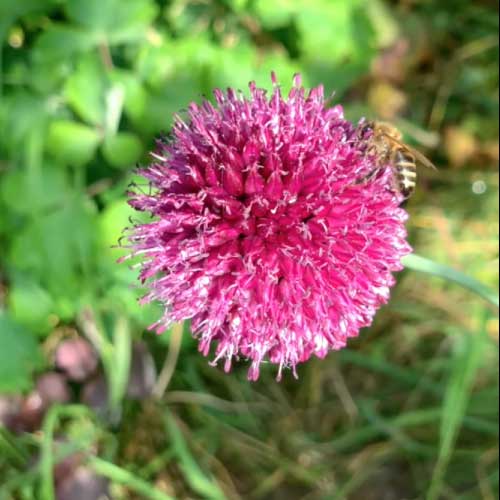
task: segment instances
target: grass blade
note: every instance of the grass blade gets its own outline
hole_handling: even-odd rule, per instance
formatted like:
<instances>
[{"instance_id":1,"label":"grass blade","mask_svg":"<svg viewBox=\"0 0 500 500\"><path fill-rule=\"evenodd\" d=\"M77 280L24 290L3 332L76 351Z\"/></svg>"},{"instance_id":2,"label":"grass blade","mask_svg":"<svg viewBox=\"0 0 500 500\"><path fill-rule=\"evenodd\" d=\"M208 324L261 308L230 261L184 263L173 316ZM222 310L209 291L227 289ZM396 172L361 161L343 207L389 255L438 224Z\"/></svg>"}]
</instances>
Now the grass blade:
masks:
<instances>
[{"instance_id":1,"label":"grass blade","mask_svg":"<svg viewBox=\"0 0 500 500\"><path fill-rule=\"evenodd\" d=\"M4 456L14 461L19 465L24 466L29 460L29 455L19 444L6 428L2 427L2 424L0 424L0 450Z\"/></svg>"},{"instance_id":2,"label":"grass blade","mask_svg":"<svg viewBox=\"0 0 500 500\"><path fill-rule=\"evenodd\" d=\"M130 472L116 465L97 457L90 457L88 463L93 469L97 473L108 478L112 481L116 483L124 484L128 489L132 490L141 495L141 498L152 500L174 500L173 497L169 496L143 480L139 478Z\"/></svg>"},{"instance_id":3,"label":"grass blade","mask_svg":"<svg viewBox=\"0 0 500 500\"><path fill-rule=\"evenodd\" d=\"M483 349L487 344L485 331L487 318L487 314L483 312L482 327L477 334L464 334L457 338L454 345L453 362L442 409L439 454L427 496L427 500L437 500L440 496L446 471L454 450L454 446L465 416L471 392L476 376L477 371L481 364Z\"/></svg>"},{"instance_id":4,"label":"grass blade","mask_svg":"<svg viewBox=\"0 0 500 500\"><path fill-rule=\"evenodd\" d=\"M476 294L495 306L498 309L500 305L499 295L490 288L477 280L469 276L446 265L438 263L415 254L410 254L403 258L402 262L406 268L432 275L460 285Z\"/></svg>"},{"instance_id":5,"label":"grass blade","mask_svg":"<svg viewBox=\"0 0 500 500\"><path fill-rule=\"evenodd\" d=\"M224 500L226 497L216 483L203 472L193 457L188 447L183 435L176 422L173 416L166 412L165 419L165 425L172 441L173 448L181 468L190 487L204 498L212 500Z\"/></svg>"},{"instance_id":6,"label":"grass blade","mask_svg":"<svg viewBox=\"0 0 500 500\"><path fill-rule=\"evenodd\" d=\"M381 359L352 350L344 350L339 352L339 357L342 363L349 363L377 373L385 375L391 379L409 387L413 388L418 386L430 394L441 397L442 391L440 385L425 377L417 371L409 368L397 366L383 359Z\"/></svg>"}]
</instances>

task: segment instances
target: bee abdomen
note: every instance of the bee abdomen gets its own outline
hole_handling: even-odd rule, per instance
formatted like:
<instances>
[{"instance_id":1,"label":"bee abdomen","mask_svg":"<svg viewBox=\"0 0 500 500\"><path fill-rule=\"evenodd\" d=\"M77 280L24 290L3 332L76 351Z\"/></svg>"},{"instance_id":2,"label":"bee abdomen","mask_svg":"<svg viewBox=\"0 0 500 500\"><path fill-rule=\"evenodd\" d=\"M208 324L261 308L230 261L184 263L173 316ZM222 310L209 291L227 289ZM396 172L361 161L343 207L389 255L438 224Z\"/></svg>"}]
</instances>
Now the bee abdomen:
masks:
<instances>
[{"instance_id":1,"label":"bee abdomen","mask_svg":"<svg viewBox=\"0 0 500 500\"><path fill-rule=\"evenodd\" d=\"M416 159L412 154L406 151L400 150L396 152L394 166L397 185L398 183L398 188L405 198L411 197L415 189L417 173L416 172Z\"/></svg>"}]
</instances>

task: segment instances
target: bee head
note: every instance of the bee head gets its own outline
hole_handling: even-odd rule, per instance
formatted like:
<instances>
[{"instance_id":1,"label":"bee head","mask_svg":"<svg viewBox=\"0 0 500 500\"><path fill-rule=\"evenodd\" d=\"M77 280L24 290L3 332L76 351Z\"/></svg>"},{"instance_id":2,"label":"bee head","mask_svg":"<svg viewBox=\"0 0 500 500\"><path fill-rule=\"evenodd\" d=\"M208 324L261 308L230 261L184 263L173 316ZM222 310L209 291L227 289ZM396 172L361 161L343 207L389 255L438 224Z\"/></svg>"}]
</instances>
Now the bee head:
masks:
<instances>
[{"instance_id":1,"label":"bee head","mask_svg":"<svg viewBox=\"0 0 500 500\"><path fill-rule=\"evenodd\" d=\"M358 130L358 134L361 139L365 139L368 138L372 136L374 132L374 121L365 120L360 123Z\"/></svg>"}]
</instances>

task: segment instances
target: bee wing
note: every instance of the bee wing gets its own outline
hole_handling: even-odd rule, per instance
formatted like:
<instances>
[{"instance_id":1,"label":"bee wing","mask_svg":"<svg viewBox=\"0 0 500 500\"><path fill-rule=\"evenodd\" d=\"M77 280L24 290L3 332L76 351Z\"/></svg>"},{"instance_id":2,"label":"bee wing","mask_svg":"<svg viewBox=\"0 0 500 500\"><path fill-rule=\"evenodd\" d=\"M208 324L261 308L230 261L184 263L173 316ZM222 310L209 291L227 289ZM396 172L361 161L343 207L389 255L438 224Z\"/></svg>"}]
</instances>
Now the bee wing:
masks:
<instances>
[{"instance_id":1,"label":"bee wing","mask_svg":"<svg viewBox=\"0 0 500 500\"><path fill-rule=\"evenodd\" d=\"M420 163L426 167L437 171L437 167L424 155L417 150L411 147L407 146L407 147Z\"/></svg>"},{"instance_id":2,"label":"bee wing","mask_svg":"<svg viewBox=\"0 0 500 500\"><path fill-rule=\"evenodd\" d=\"M395 143L411 152L415 157L417 161L426 167L433 169L433 170L437 170L437 167L424 155L414 148L386 134L383 134L387 139Z\"/></svg>"}]
</instances>

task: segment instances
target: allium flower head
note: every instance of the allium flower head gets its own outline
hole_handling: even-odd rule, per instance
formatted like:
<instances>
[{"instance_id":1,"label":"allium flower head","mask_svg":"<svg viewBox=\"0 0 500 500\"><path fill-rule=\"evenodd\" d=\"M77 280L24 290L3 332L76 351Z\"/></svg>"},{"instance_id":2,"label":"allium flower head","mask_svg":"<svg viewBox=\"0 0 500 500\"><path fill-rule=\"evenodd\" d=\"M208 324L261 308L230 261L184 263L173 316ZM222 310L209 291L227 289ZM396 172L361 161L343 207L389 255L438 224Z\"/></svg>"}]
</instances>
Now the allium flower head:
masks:
<instances>
[{"instance_id":1,"label":"allium flower head","mask_svg":"<svg viewBox=\"0 0 500 500\"><path fill-rule=\"evenodd\" d=\"M401 269L400 258L409 252L404 224L407 212L400 208L401 196L392 189L390 164L374 176L374 159L366 151L366 141L344 116L341 106L326 108L322 86L306 92L297 75L287 99L282 96L273 74L274 92L269 96L251 82L249 99L234 90L214 91L216 103L190 104L186 119L176 116L171 139L159 139L153 156L154 162L140 173L149 181L150 191L134 190L129 204L154 216L151 222L134 226L128 238L133 256L142 255L140 278L149 290L143 301L160 301L165 307L164 316L151 327L161 333L172 323L190 318L200 351L208 356L211 345L215 345L215 361L225 359L225 371L230 371L232 359L242 357L251 360L248 377L256 381L262 361L278 364L278 380L284 366L293 368L313 355L322 358L331 350L341 349L362 327L369 326L378 308L387 301L394 279L391 273Z\"/></svg>"}]
</instances>

